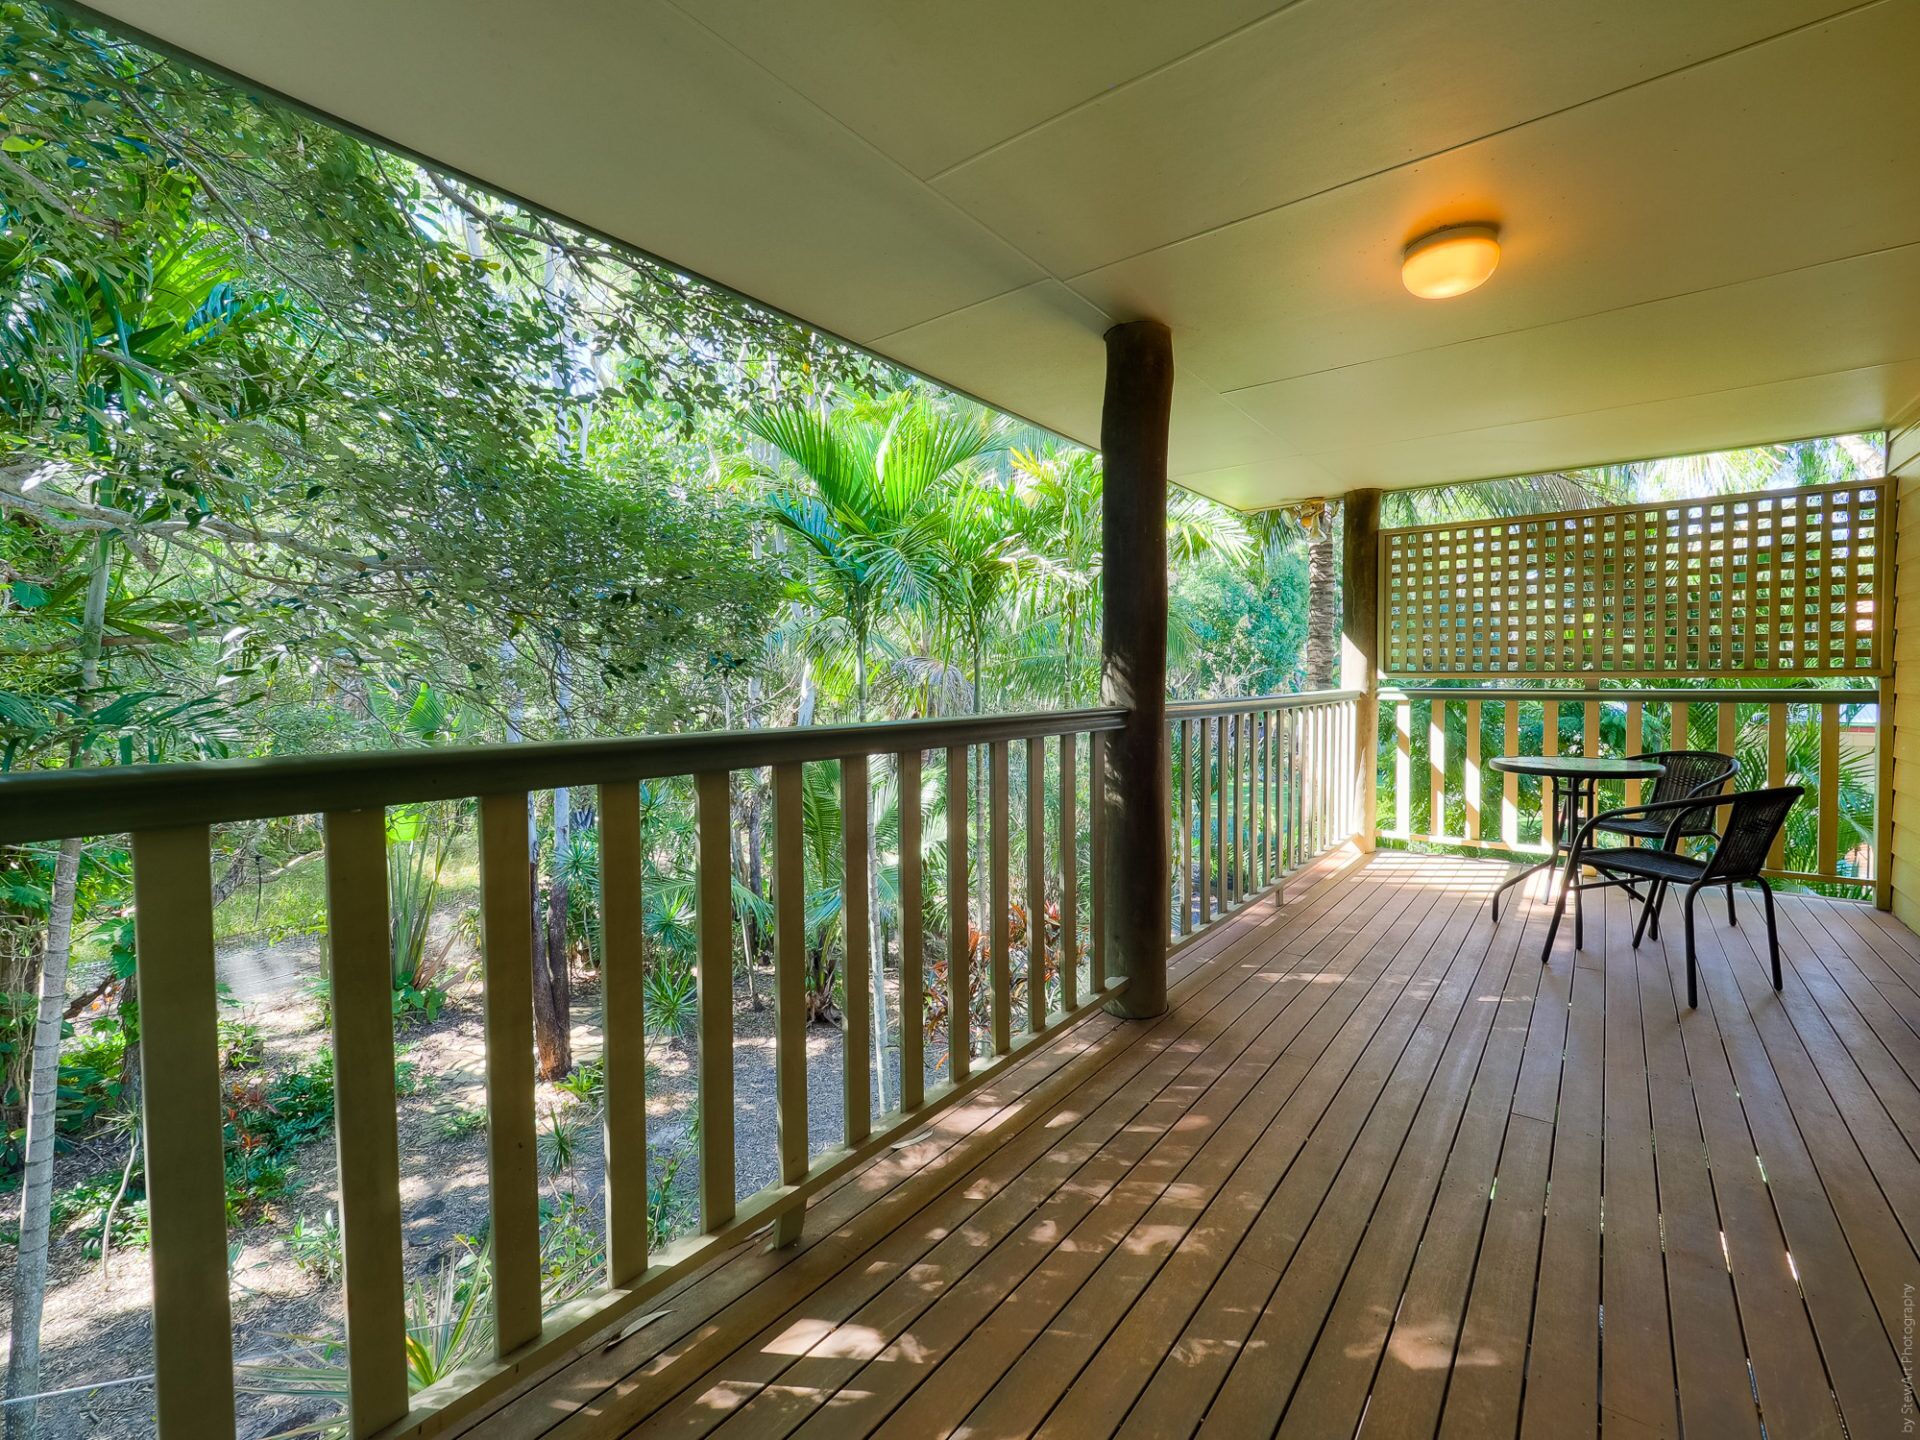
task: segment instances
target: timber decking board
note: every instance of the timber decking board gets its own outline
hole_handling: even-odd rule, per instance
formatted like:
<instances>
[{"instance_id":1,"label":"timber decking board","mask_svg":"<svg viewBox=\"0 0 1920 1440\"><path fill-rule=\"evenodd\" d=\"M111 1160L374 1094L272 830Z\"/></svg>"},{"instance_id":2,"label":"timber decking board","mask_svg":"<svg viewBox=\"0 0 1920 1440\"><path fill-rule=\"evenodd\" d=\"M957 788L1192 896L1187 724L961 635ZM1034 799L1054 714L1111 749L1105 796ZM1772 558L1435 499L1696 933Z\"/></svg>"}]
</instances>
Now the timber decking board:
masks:
<instances>
[{"instance_id":1,"label":"timber decking board","mask_svg":"<svg viewBox=\"0 0 1920 1440\"><path fill-rule=\"evenodd\" d=\"M1737 928L1710 896L1700 905L1701 1006L1686 1008L1678 907L1638 952L1620 892L1589 904L1586 950L1574 957L1570 924L1542 967L1545 908L1538 884L1494 926L1484 903L1502 865L1383 851L1360 865L1324 864L1282 904L1263 897L1177 951L1169 1013L1153 1023L1087 1020L814 1201L793 1250L742 1245L659 1298L655 1321L615 1345L587 1348L469 1426L486 1440L601 1440L661 1436L1103 1440L1115 1436L1582 1436L1855 1436L1901 1433L1901 1301L1920 1280L1920 939L1872 910L1798 895L1779 904L1785 990L1771 989L1758 895L1741 894Z\"/></svg>"}]
</instances>

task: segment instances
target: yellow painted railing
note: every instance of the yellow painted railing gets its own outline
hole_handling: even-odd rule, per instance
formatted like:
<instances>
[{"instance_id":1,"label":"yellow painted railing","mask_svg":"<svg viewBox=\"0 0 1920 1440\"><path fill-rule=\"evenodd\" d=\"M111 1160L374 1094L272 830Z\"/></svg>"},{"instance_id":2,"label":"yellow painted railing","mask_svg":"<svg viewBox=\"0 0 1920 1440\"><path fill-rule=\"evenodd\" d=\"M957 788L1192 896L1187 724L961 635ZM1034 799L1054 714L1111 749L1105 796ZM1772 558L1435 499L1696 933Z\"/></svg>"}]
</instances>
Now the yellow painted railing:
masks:
<instances>
[{"instance_id":1,"label":"yellow painted railing","mask_svg":"<svg viewBox=\"0 0 1920 1440\"><path fill-rule=\"evenodd\" d=\"M1101 806L1078 799L1122 711L1081 711L978 719L19 775L0 778L0 844L132 834L159 1440L217 1440L236 1431L213 925L212 826L230 821L321 814L324 826L351 1436L437 1434L515 1381L770 1221L776 1245L797 1240L806 1199L1113 993L1102 964ZM415 1394L408 1387L384 808L455 797L478 799L490 1225L496 1353L489 1363ZM602 1288L552 1311L543 1308L536 1136L529 802L533 791L596 786L600 821L607 1266ZM653 1252L648 1250L640 781L692 776L697 815L700 1233ZM730 777L761 767L771 771L779 1182L741 1201L736 1198ZM839 1146L809 1159L805 1022L806 917L801 805L803 766L821 761L840 765L845 931L845 1133ZM867 815L875 767L892 767L901 804L899 842L900 1109L871 1117ZM925 1085L922 776L929 762L946 777L949 1063L944 1084ZM969 896L980 917L1011 914L1009 753L1023 756L1028 976L1013 975L1006 924L990 925L989 1038L975 1046ZM984 753L990 874L969 874L969 759ZM1046 984L1048 890L1059 894L1058 984ZM1082 885L1088 893L1086 994L1080 993ZM1052 842L1047 839L1048 784L1058 785ZM1016 978L1027 979L1025 1013L1015 1016Z\"/></svg>"},{"instance_id":2,"label":"yellow painted railing","mask_svg":"<svg viewBox=\"0 0 1920 1440\"><path fill-rule=\"evenodd\" d=\"M1878 820L1886 771L1875 691L1862 689L1574 690L1388 687L1381 692L1380 839L1530 854L1544 852L1539 782L1490 767L1496 756L1574 754L1621 756L1666 749L1707 749L1732 755L1740 762L1737 789L1799 783L1807 792L1775 847L1770 875L1812 885L1873 888L1881 870ZM1639 782L1602 786L1602 804L1629 804L1641 797Z\"/></svg>"},{"instance_id":3,"label":"yellow painted railing","mask_svg":"<svg viewBox=\"0 0 1920 1440\"><path fill-rule=\"evenodd\" d=\"M1171 702L1168 706L1172 776L1173 939L1195 934L1354 835L1357 812L1354 739L1359 691L1323 691L1242 699Z\"/></svg>"}]
</instances>

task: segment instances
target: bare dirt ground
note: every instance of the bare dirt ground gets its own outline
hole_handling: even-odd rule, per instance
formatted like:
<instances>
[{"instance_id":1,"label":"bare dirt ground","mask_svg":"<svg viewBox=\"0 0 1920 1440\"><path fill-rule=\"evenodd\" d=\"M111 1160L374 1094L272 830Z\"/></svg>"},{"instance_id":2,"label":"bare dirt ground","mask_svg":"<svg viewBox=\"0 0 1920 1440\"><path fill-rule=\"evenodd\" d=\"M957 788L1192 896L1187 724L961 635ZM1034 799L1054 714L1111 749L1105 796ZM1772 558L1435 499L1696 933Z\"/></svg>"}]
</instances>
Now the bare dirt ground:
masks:
<instances>
[{"instance_id":1,"label":"bare dirt ground","mask_svg":"<svg viewBox=\"0 0 1920 1440\"><path fill-rule=\"evenodd\" d=\"M487 1211L483 1046L478 986L462 984L436 1021L403 1030L398 1055L414 1068L414 1091L398 1099L405 1243L408 1274L426 1276L484 1228ZM130 1440L151 1435L151 1281L145 1250L115 1251L105 1266L82 1253L83 1235L57 1233L43 1332L43 1391L61 1391L39 1405L44 1440ZM288 1238L297 1220L316 1225L336 1202L336 1166L329 1138L300 1147L288 1190L231 1231L235 1353L245 1360L268 1360L299 1351L303 1337L338 1337L342 1327L339 1285L295 1264ZM272 945L222 946L220 969L236 1000L229 1016L251 1019L262 1030L264 1075L312 1065L328 1040L319 1009L303 988L321 968L317 942L303 938ZM778 1178L771 1008L754 1008L744 977L735 977L736 1149L739 1193L743 1198ZM649 1041L648 1143L651 1169L658 1176L675 1152L686 1156L670 1192L680 1229L697 1223L698 1167L688 1138L698 1074L697 1046L685 1037ZM543 1083L536 1107L541 1127L564 1126L577 1147L570 1172L549 1180L549 1188L573 1188L593 1217L602 1213L601 1133L594 1105ZM841 1031L819 1024L808 1031L809 1131L814 1154L839 1142L842 1132ZM334 1413L324 1400L245 1394L241 1400L241 1440L261 1440ZM62 1189L106 1172L117 1176L127 1154L124 1136L89 1139L58 1158L55 1185ZM574 1035L576 1062L599 1054L598 999L591 977L576 976ZM0 1250L0 1293L10 1292L13 1250ZM7 1196L0 1224L17 1225L17 1196ZM755 986L762 1001L770 995L770 977L760 971Z\"/></svg>"}]
</instances>

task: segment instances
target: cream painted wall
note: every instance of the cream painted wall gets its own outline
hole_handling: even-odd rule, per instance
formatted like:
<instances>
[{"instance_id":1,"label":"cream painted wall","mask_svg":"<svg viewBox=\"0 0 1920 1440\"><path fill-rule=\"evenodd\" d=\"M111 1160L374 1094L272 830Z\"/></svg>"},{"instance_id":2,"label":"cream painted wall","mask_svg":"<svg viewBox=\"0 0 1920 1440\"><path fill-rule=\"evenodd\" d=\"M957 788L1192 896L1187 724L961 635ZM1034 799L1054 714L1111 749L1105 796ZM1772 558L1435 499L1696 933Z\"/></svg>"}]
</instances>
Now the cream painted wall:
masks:
<instances>
[{"instance_id":1,"label":"cream painted wall","mask_svg":"<svg viewBox=\"0 0 1920 1440\"><path fill-rule=\"evenodd\" d=\"M1920 414L1889 434L1887 472L1896 480L1897 510L1894 597L1894 672L1887 682L1892 700L1883 719L1892 726L1892 778L1890 852L1885 861L1893 913L1909 927L1920 928Z\"/></svg>"}]
</instances>

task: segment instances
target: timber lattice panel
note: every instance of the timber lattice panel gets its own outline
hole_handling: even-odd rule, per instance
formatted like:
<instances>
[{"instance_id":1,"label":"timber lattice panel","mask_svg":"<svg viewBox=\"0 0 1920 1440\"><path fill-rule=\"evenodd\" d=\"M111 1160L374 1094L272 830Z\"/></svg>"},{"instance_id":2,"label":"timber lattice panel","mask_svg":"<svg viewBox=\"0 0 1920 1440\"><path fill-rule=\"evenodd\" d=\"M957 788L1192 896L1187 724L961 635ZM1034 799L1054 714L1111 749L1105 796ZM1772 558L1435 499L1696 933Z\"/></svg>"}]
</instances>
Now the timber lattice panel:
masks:
<instances>
[{"instance_id":1,"label":"timber lattice panel","mask_svg":"<svg viewBox=\"0 0 1920 1440\"><path fill-rule=\"evenodd\" d=\"M1725 673L1780 676L1884 674L1891 661L1886 590L1892 515L1886 481L1875 481L1382 530L1380 637L1383 670L1398 675L1691 675Z\"/></svg>"}]
</instances>

